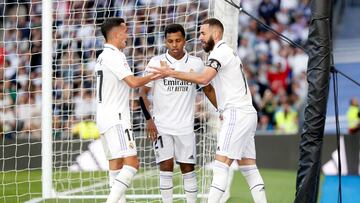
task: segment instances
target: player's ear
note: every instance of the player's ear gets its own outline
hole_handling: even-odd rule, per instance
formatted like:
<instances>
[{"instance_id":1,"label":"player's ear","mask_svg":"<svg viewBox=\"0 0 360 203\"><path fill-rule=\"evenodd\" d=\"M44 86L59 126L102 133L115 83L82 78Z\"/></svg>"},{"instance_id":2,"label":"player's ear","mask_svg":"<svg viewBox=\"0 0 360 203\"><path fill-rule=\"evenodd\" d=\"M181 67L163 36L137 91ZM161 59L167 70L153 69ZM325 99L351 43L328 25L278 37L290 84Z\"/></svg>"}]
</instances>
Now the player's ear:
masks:
<instances>
[{"instance_id":1,"label":"player's ear","mask_svg":"<svg viewBox=\"0 0 360 203\"><path fill-rule=\"evenodd\" d=\"M111 39L116 39L117 38L117 34L115 33L117 33L117 29L115 28L111 29L108 33L108 38Z\"/></svg>"},{"instance_id":2,"label":"player's ear","mask_svg":"<svg viewBox=\"0 0 360 203\"><path fill-rule=\"evenodd\" d=\"M218 29L214 29L213 33L214 35L214 39L220 39L221 37L221 31Z\"/></svg>"}]
</instances>

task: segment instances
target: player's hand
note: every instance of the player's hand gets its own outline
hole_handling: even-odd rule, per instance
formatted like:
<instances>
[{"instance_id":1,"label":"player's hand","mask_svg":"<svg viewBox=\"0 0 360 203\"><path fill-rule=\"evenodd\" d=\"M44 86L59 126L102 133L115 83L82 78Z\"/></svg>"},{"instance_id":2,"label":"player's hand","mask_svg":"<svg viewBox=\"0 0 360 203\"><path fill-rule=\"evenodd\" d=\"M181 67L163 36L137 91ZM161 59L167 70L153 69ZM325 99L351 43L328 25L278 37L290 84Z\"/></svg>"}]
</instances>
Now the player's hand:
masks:
<instances>
[{"instance_id":1,"label":"player's hand","mask_svg":"<svg viewBox=\"0 0 360 203\"><path fill-rule=\"evenodd\" d=\"M157 139L158 133L156 126L153 120L154 119L150 119L146 121L147 123L146 129L147 133L147 137L152 141L155 141Z\"/></svg>"},{"instance_id":2,"label":"player's hand","mask_svg":"<svg viewBox=\"0 0 360 203\"><path fill-rule=\"evenodd\" d=\"M172 72L173 71L169 66L166 61L160 61L160 67L152 67L150 68L150 72L154 73L158 75L160 76L158 77L164 78L169 76Z\"/></svg>"}]
</instances>

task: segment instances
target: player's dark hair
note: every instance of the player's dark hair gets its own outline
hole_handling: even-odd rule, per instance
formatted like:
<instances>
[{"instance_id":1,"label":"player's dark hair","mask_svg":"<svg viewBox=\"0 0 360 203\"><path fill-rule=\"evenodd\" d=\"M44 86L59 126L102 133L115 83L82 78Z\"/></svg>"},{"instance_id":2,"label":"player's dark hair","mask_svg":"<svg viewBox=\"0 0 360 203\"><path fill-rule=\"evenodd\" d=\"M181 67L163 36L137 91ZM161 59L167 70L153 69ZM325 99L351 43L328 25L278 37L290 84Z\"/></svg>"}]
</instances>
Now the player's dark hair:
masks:
<instances>
[{"instance_id":1,"label":"player's dark hair","mask_svg":"<svg viewBox=\"0 0 360 203\"><path fill-rule=\"evenodd\" d=\"M178 24L170 24L165 27L164 35L166 39L167 35L167 34L172 33L181 32L182 35L185 39L185 31L182 25Z\"/></svg>"},{"instance_id":2,"label":"player's dark hair","mask_svg":"<svg viewBox=\"0 0 360 203\"><path fill-rule=\"evenodd\" d=\"M201 24L210 24L208 25L212 27L214 26L220 28L222 32L224 32L224 28L222 22L215 18L210 18L206 20Z\"/></svg>"},{"instance_id":3,"label":"player's dark hair","mask_svg":"<svg viewBox=\"0 0 360 203\"><path fill-rule=\"evenodd\" d=\"M102 24L101 27L101 31L106 41L107 41L108 34L111 30L113 28L119 26L123 23L125 23L125 20L122 18L110 18L106 19Z\"/></svg>"}]
</instances>

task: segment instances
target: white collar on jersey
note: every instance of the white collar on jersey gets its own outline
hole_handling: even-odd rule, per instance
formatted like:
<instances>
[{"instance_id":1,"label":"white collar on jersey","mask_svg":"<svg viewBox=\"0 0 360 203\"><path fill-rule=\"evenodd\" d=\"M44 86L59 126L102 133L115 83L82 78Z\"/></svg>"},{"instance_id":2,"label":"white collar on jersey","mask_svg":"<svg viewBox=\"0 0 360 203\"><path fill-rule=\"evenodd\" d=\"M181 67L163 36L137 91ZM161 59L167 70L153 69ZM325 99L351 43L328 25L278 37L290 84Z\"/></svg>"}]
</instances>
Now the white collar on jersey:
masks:
<instances>
[{"instance_id":1,"label":"white collar on jersey","mask_svg":"<svg viewBox=\"0 0 360 203\"><path fill-rule=\"evenodd\" d=\"M172 64L178 61L186 63L188 62L189 56L186 50L184 50L185 54L180 60L178 60L172 57L168 52L168 49L165 54L165 57L170 64Z\"/></svg>"},{"instance_id":2,"label":"white collar on jersey","mask_svg":"<svg viewBox=\"0 0 360 203\"><path fill-rule=\"evenodd\" d=\"M104 48L108 48L114 51L121 51L113 45L111 44L106 43L105 45L104 43Z\"/></svg>"},{"instance_id":3,"label":"white collar on jersey","mask_svg":"<svg viewBox=\"0 0 360 203\"><path fill-rule=\"evenodd\" d=\"M214 49L218 48L222 45L226 43L225 42L224 40L222 40L218 41L214 46Z\"/></svg>"}]
</instances>

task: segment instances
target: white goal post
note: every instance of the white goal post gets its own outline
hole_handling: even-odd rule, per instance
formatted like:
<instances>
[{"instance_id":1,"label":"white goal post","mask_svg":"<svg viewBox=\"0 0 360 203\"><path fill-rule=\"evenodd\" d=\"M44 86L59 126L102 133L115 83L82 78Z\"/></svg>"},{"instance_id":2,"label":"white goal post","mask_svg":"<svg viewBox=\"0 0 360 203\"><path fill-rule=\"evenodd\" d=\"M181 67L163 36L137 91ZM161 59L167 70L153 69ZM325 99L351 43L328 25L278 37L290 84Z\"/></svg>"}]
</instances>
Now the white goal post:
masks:
<instances>
[{"instance_id":1,"label":"white goal post","mask_svg":"<svg viewBox=\"0 0 360 203\"><path fill-rule=\"evenodd\" d=\"M52 60L53 62L52 53L53 49L52 48L53 43L52 32L53 32L52 25L53 20L52 11L52 1L48 0L49 1L43 1L42 10L42 65L42 121L41 125L42 139L41 138L42 144L42 164L41 162L42 170L42 198L47 199L53 196L52 176L53 158L52 160L53 150L52 145L53 141L52 134L52 86Z\"/></svg>"},{"instance_id":2,"label":"white goal post","mask_svg":"<svg viewBox=\"0 0 360 203\"><path fill-rule=\"evenodd\" d=\"M223 24L224 28L224 34L223 38L226 42L229 45L235 50L237 50L238 41L239 25L238 21L239 17L239 10L223 0L219 0L221 1L211 1L210 7L211 6L210 12L211 11L212 12L211 16L216 18L220 20ZM240 0L230 0L236 5L240 5Z\"/></svg>"},{"instance_id":3,"label":"white goal post","mask_svg":"<svg viewBox=\"0 0 360 203\"><path fill-rule=\"evenodd\" d=\"M237 48L238 28L238 11L223 0L118 0L114 1L86 0L77 1L67 0L22 1L22 0L0 3L0 11L3 15L0 30L0 63L4 67L1 71L1 108L0 119L1 123L0 146L0 186L2 190L0 202L40 202L46 199L71 199L103 201L109 192L108 182L107 165L94 125L94 63L98 54L101 53L104 40L100 31L100 26L104 19L117 16L125 18L130 33L127 47L123 50L135 75L140 75L150 58L164 51L163 28L170 23L178 23L183 25L187 34L187 51L206 60L206 56L198 40L200 23L208 17L215 17L221 20L225 27L225 39L233 48ZM132 90L131 111L139 158L141 163L140 169L126 195L128 202L156 202L160 201L158 170L150 141L144 136L145 124L138 101L138 90ZM197 170L200 201L205 203L211 179L211 163L213 159L216 145L216 134L218 127L218 116L200 90L196 102L195 131L197 138ZM180 170L176 168L174 172L174 199L185 199Z\"/></svg>"}]
</instances>

